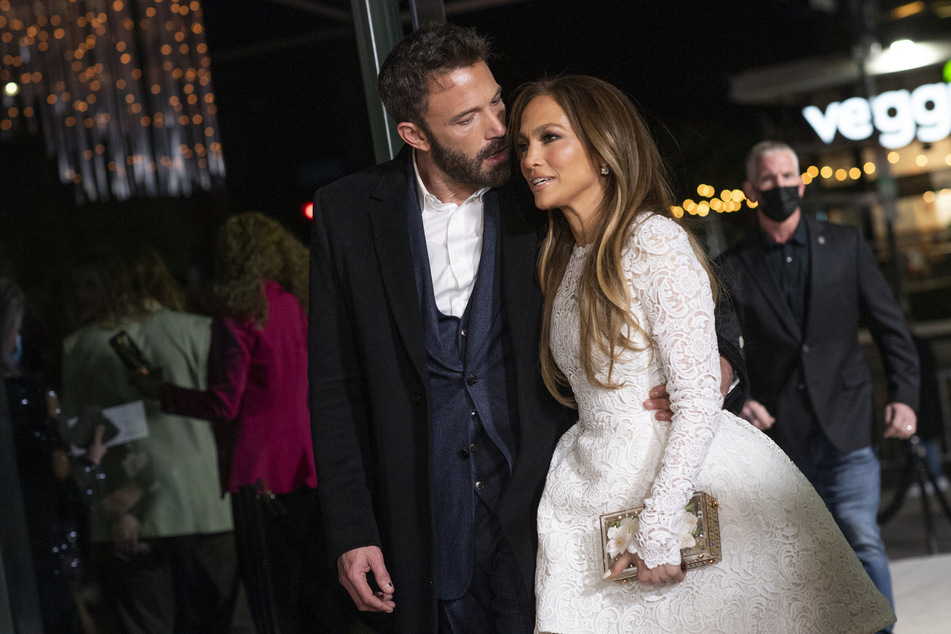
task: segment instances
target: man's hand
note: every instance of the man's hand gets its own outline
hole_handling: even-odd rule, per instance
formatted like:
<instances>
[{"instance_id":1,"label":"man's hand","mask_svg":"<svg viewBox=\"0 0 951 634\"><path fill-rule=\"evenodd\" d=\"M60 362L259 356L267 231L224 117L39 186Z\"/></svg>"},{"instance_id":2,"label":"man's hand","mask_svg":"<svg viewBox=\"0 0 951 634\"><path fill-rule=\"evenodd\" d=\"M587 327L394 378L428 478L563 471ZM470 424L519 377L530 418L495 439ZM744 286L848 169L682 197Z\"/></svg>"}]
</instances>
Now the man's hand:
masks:
<instances>
[{"instance_id":1,"label":"man's hand","mask_svg":"<svg viewBox=\"0 0 951 634\"><path fill-rule=\"evenodd\" d=\"M775 419L763 405L757 401L749 398L744 405L740 413L741 417L749 422L758 429L765 431L771 428L775 422Z\"/></svg>"},{"instance_id":2,"label":"man's hand","mask_svg":"<svg viewBox=\"0 0 951 634\"><path fill-rule=\"evenodd\" d=\"M637 569L637 581L645 584L660 585L678 583L684 580L686 573L682 565L665 564L654 568L648 568L642 559L636 554L624 553L616 560L605 579L614 578L633 563Z\"/></svg>"},{"instance_id":3,"label":"man's hand","mask_svg":"<svg viewBox=\"0 0 951 634\"><path fill-rule=\"evenodd\" d=\"M671 404L665 383L651 389L649 393L650 398L643 403L644 409L655 411L654 418L659 421L671 421L673 413L670 408ZM727 359L720 356L721 382L720 387L721 395L724 399L728 393L733 380L733 367Z\"/></svg>"},{"instance_id":4,"label":"man's hand","mask_svg":"<svg viewBox=\"0 0 951 634\"><path fill-rule=\"evenodd\" d=\"M897 402L887 403L885 410L885 423L884 438L890 438L907 439L916 433L917 427L917 418L913 409L909 406L903 403Z\"/></svg>"},{"instance_id":5,"label":"man's hand","mask_svg":"<svg viewBox=\"0 0 951 634\"><path fill-rule=\"evenodd\" d=\"M394 588L384 563L382 552L378 546L367 546L350 550L342 554L337 561L339 582L345 587L359 611L392 613L395 607L393 599ZM374 593L367 580L367 573L372 571L381 591Z\"/></svg>"},{"instance_id":6,"label":"man's hand","mask_svg":"<svg viewBox=\"0 0 951 634\"><path fill-rule=\"evenodd\" d=\"M670 408L671 404L665 383L652 388L648 394L650 398L642 404L646 410L655 410L654 418L659 421L671 421L673 413Z\"/></svg>"}]
</instances>

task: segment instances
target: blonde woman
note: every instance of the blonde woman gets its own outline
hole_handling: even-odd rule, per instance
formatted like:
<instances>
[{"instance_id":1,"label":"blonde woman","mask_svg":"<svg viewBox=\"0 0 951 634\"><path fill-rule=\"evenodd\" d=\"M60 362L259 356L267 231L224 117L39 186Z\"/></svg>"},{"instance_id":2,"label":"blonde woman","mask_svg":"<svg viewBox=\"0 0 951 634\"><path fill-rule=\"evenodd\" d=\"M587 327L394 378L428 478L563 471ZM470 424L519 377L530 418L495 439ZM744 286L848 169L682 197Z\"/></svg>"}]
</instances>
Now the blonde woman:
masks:
<instances>
[{"instance_id":1,"label":"blonde woman","mask_svg":"<svg viewBox=\"0 0 951 634\"><path fill-rule=\"evenodd\" d=\"M552 632L874 632L895 620L887 601L877 592L814 490L773 442L749 424L721 410L720 371L714 326L714 285L702 250L671 214L672 197L656 147L632 103L612 85L590 77L569 76L527 85L518 96L509 115L509 135L537 206L549 213L549 230L540 255L539 276L544 296L541 361L545 384L557 399L578 409L579 422L562 437L554 453L538 512L537 629ZM719 564L683 572L680 557L688 500L697 489L718 497L723 558ZM599 515L645 504L645 508L607 576L604 572ZM639 395L658 383L668 384L673 423L659 423L642 407ZM631 565L637 568L638 580L621 585L610 578Z\"/></svg>"}]
</instances>

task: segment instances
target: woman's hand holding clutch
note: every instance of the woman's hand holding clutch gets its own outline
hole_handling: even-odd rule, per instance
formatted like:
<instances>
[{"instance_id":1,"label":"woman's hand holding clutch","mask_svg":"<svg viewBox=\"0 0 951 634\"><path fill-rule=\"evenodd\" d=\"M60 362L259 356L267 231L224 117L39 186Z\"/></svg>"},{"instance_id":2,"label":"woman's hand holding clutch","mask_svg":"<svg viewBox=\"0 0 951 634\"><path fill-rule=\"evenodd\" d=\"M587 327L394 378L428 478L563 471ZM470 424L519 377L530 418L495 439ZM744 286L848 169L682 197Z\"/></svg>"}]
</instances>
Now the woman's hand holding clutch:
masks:
<instances>
[{"instance_id":1,"label":"woman's hand holding clutch","mask_svg":"<svg viewBox=\"0 0 951 634\"><path fill-rule=\"evenodd\" d=\"M664 585L678 583L685 579L686 573L684 565L665 564L649 569L638 554L624 553L615 561L605 579L612 579L634 564L638 570L636 581L652 585Z\"/></svg>"}]
</instances>

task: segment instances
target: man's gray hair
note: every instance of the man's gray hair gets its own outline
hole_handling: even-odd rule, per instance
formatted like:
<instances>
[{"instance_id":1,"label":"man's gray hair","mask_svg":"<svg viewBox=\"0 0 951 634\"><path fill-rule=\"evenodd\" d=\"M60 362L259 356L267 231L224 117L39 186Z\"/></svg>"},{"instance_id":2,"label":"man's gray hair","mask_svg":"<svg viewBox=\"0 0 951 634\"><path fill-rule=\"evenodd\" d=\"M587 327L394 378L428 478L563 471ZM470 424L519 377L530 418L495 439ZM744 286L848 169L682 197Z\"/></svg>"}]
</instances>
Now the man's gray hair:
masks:
<instances>
[{"instance_id":1,"label":"man's gray hair","mask_svg":"<svg viewBox=\"0 0 951 634\"><path fill-rule=\"evenodd\" d=\"M747 180L752 183L756 177L755 170L756 162L759 157L779 152L788 152L793 158L797 173L799 170L799 161L796 152L787 144L781 141L769 140L765 140L758 143L752 147L747 156L745 166Z\"/></svg>"}]
</instances>

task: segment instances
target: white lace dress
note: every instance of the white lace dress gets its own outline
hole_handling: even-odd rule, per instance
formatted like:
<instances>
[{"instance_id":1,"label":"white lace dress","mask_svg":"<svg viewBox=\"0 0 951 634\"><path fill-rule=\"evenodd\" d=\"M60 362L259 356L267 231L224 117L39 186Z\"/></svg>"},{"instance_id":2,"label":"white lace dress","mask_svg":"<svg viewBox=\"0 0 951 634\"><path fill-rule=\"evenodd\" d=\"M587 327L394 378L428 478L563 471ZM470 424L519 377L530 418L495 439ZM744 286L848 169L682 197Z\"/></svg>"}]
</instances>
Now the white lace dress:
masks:
<instances>
[{"instance_id":1,"label":"white lace dress","mask_svg":"<svg viewBox=\"0 0 951 634\"><path fill-rule=\"evenodd\" d=\"M624 386L615 390L592 387L579 363L579 322L575 291L589 249L575 248L555 300L550 343L557 363L569 380L579 407L580 421L563 436L554 453L538 513L539 544L536 579L538 631L568 633L593 632L872 633L895 620L888 602L878 593L815 491L782 451L769 438L744 421L721 410L720 375L713 314L714 304L707 280L683 230L671 219L650 215L636 222L623 257L632 296L631 311L652 342L641 336L637 340L645 350L626 354L614 367L612 379ZM635 581L623 584L603 579L599 515L646 504L634 542L647 565L679 564L679 530L687 501L694 490L704 490L718 498L723 562L688 572L684 583L653 587ZM641 406L650 387L666 382L675 415L672 423L658 422Z\"/></svg>"}]
</instances>

